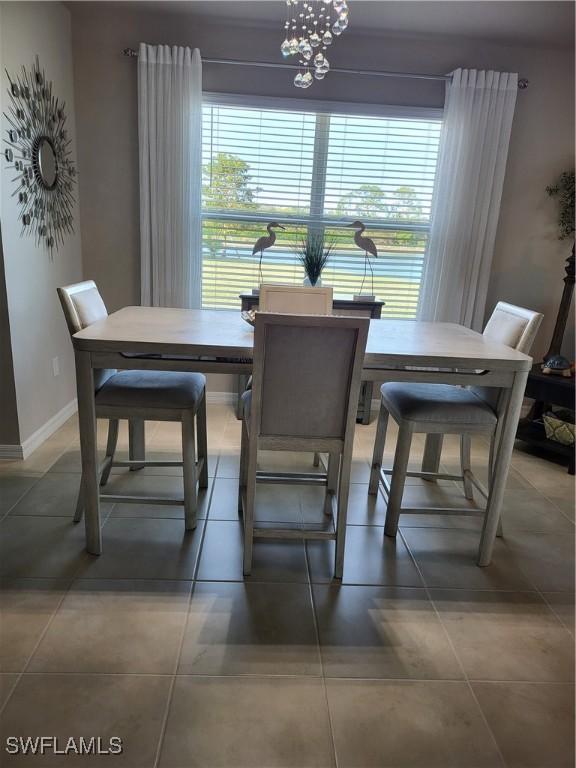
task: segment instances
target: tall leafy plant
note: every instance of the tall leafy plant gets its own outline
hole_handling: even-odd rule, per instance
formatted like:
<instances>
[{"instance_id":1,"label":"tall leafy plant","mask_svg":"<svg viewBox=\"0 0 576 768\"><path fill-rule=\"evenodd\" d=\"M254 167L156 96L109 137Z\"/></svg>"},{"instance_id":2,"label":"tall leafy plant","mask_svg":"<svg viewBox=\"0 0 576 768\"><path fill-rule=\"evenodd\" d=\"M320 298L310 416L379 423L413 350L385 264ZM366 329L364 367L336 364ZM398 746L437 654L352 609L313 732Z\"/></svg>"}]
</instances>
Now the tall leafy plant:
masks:
<instances>
[{"instance_id":1,"label":"tall leafy plant","mask_svg":"<svg viewBox=\"0 0 576 768\"><path fill-rule=\"evenodd\" d=\"M297 259L302 265L312 287L317 284L334 248L335 244L334 240L327 241L323 233L317 232L309 232L306 238L303 239L300 246L296 251Z\"/></svg>"},{"instance_id":2,"label":"tall leafy plant","mask_svg":"<svg viewBox=\"0 0 576 768\"><path fill-rule=\"evenodd\" d=\"M561 174L556 184L551 186L546 187L546 192L552 197L557 198L559 210L558 215L558 219L559 239L565 239L571 236L575 230L575 175L574 171L569 171Z\"/></svg>"}]
</instances>

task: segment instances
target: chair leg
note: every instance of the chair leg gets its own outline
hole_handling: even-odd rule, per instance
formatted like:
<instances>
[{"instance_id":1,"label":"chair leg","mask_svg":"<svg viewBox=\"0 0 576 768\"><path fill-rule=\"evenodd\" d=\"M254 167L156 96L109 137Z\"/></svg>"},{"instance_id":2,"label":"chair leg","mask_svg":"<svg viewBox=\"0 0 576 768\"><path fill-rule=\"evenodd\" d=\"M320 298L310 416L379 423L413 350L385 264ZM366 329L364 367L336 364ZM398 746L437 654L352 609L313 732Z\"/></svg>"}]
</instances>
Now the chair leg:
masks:
<instances>
[{"instance_id":1,"label":"chair leg","mask_svg":"<svg viewBox=\"0 0 576 768\"><path fill-rule=\"evenodd\" d=\"M110 419L109 421L107 442L105 459L104 459L100 482L101 487L107 484L111 470L116 449L118 437L119 423L119 419Z\"/></svg>"},{"instance_id":2,"label":"chair leg","mask_svg":"<svg viewBox=\"0 0 576 768\"><path fill-rule=\"evenodd\" d=\"M489 484L491 483L493 474L495 470L496 452L496 446L499 442L502 428L502 422L503 421L499 420L494 433L491 438L489 452L488 478Z\"/></svg>"},{"instance_id":3,"label":"chair leg","mask_svg":"<svg viewBox=\"0 0 576 768\"><path fill-rule=\"evenodd\" d=\"M196 518L197 508L197 482L194 414L190 411L185 411L182 415L182 444L183 466L184 499L185 515L185 526L186 530L192 530L196 528L197 522Z\"/></svg>"},{"instance_id":4,"label":"chair leg","mask_svg":"<svg viewBox=\"0 0 576 768\"><path fill-rule=\"evenodd\" d=\"M495 432L492 436L490 441L488 471L488 487L490 487L494 470L495 454L495 447L499 438L499 424ZM496 535L498 538L502 538L504 534L503 527L503 512L501 512L500 518L498 523Z\"/></svg>"},{"instance_id":5,"label":"chair leg","mask_svg":"<svg viewBox=\"0 0 576 768\"><path fill-rule=\"evenodd\" d=\"M79 523L82 519L84 510L83 493L82 482L81 482L77 498L75 513L73 519L73 523Z\"/></svg>"},{"instance_id":6,"label":"chair leg","mask_svg":"<svg viewBox=\"0 0 576 768\"><path fill-rule=\"evenodd\" d=\"M132 461L140 461L144 462L145 458L145 422L141 419L129 419L129 459ZM130 471L136 471L141 469L146 465L143 463L138 465L134 465L130 467Z\"/></svg>"},{"instance_id":7,"label":"chair leg","mask_svg":"<svg viewBox=\"0 0 576 768\"><path fill-rule=\"evenodd\" d=\"M385 523L385 535L392 537L396 537L401 510L402 499L410 453L413 431L412 426L408 423L401 423L399 426L399 431L395 454L387 509Z\"/></svg>"},{"instance_id":8,"label":"chair leg","mask_svg":"<svg viewBox=\"0 0 576 768\"><path fill-rule=\"evenodd\" d=\"M473 490L473 486L468 473L471 472L471 437L467 434L461 434L460 443L461 470L463 481L464 494L467 500L474 500Z\"/></svg>"},{"instance_id":9,"label":"chair leg","mask_svg":"<svg viewBox=\"0 0 576 768\"><path fill-rule=\"evenodd\" d=\"M100 480L100 486L106 485L109 477L117 444L119 424L119 419L110 419L109 423L107 441L106 453L102 468ZM82 484L79 490L73 520L75 524L82 520L84 509Z\"/></svg>"},{"instance_id":10,"label":"chair leg","mask_svg":"<svg viewBox=\"0 0 576 768\"><path fill-rule=\"evenodd\" d=\"M337 492L340 467L340 455L337 453L330 453L328 459L327 482L324 509L324 514L331 516L333 512L332 498Z\"/></svg>"},{"instance_id":11,"label":"chair leg","mask_svg":"<svg viewBox=\"0 0 576 768\"><path fill-rule=\"evenodd\" d=\"M439 469L443 444L443 434L439 433L431 433L426 435L425 447L422 462L422 472L438 473ZM437 483L436 479L431 478L427 481Z\"/></svg>"},{"instance_id":12,"label":"chair leg","mask_svg":"<svg viewBox=\"0 0 576 768\"><path fill-rule=\"evenodd\" d=\"M257 460L257 449L256 438L254 438L247 440L246 451L246 504L244 508L244 545L243 568L243 573L246 577L251 574L252 562L254 518L256 484Z\"/></svg>"},{"instance_id":13,"label":"chair leg","mask_svg":"<svg viewBox=\"0 0 576 768\"><path fill-rule=\"evenodd\" d=\"M352 455L352 445L345 447L344 452L341 458L337 505L336 541L334 575L335 579L342 579L344 562L346 529L349 493Z\"/></svg>"},{"instance_id":14,"label":"chair leg","mask_svg":"<svg viewBox=\"0 0 576 768\"><path fill-rule=\"evenodd\" d=\"M385 444L388 420L389 414L383 403L381 403L379 412L375 440L370 478L368 490L368 494L373 495L377 493L379 485Z\"/></svg>"},{"instance_id":15,"label":"chair leg","mask_svg":"<svg viewBox=\"0 0 576 768\"><path fill-rule=\"evenodd\" d=\"M247 482L248 436L245 419L242 420L241 437L240 460L239 477L238 500L238 512L241 517L243 513L242 500L243 491L246 487Z\"/></svg>"},{"instance_id":16,"label":"chair leg","mask_svg":"<svg viewBox=\"0 0 576 768\"><path fill-rule=\"evenodd\" d=\"M204 395L196 413L197 427L198 461L203 460L203 464L198 478L199 488L204 489L208 487L208 459L207 436L206 395Z\"/></svg>"}]
</instances>

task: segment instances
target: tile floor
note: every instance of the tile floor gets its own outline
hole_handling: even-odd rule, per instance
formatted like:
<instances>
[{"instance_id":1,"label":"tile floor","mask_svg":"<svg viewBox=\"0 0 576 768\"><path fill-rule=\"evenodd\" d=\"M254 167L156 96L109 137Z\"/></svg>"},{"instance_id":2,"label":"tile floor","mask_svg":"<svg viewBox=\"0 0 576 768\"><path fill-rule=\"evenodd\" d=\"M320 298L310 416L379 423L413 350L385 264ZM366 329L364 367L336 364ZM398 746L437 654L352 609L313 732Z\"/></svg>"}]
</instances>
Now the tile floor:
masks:
<instances>
[{"instance_id":1,"label":"tile floor","mask_svg":"<svg viewBox=\"0 0 576 768\"><path fill-rule=\"evenodd\" d=\"M412 516L402 519L398 540L383 539L384 501L366 497L374 425L357 428L343 584L332 582L333 546L330 542L260 542L255 545L253 575L243 581L241 567L242 535L236 512L239 426L229 406L209 406L210 487L203 495L197 531L184 534L182 507L103 505L103 555L94 558L83 550L83 526L71 522L79 478L78 435L73 418L24 463L0 463L1 592L0 655L0 746L9 735L120 736L124 747L123 755L99 760L135 768L249 767L428 768L559 768L573 765L574 585L574 484L563 468L516 449L506 495L503 539L497 541L492 566L483 570L474 565L480 521L469 517ZM323 519L317 489L260 487L256 518L263 525L282 521L308 526ZM181 495L181 470L150 467L134 474L115 468L109 484L118 490ZM455 483L428 484L414 479L405 491L410 504L462 503ZM166 457L180 448L177 426L147 424L149 457ZM1 756L0 765L69 766L92 764L99 758ZM310 469L311 457L267 455L262 463ZM450 471L457 463L457 442L447 439L442 464ZM488 456L484 442L474 442L473 457L481 475ZM424 445L420 437L415 444L414 466ZM126 431L121 432L121 450L126 450Z\"/></svg>"}]
</instances>

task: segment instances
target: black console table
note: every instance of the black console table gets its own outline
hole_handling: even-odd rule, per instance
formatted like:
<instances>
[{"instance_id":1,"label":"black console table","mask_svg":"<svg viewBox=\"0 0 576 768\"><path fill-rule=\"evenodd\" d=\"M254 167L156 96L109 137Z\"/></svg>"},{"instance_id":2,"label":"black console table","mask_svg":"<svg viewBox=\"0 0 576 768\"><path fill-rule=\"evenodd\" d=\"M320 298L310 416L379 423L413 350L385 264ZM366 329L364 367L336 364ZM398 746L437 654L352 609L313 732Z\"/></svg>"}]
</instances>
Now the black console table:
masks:
<instances>
[{"instance_id":1,"label":"black console table","mask_svg":"<svg viewBox=\"0 0 576 768\"><path fill-rule=\"evenodd\" d=\"M533 398L535 402L526 418L521 420L518 427L517 438L533 446L540 447L568 460L568 472L573 475L575 471L575 451L574 446L566 446L546 438L542 417L551 404L572 410L575 408L575 383L574 376L568 378L551 374L547 375L543 374L540 363L533 366L529 375L525 393L527 397Z\"/></svg>"},{"instance_id":2,"label":"black console table","mask_svg":"<svg viewBox=\"0 0 576 768\"><path fill-rule=\"evenodd\" d=\"M380 319L384 301L357 301L350 298L335 298L333 302L333 309L335 314L351 316L359 316ZM369 424L373 389L373 382L362 382L360 393L357 417L357 423ZM242 311L256 310L258 308L259 296L251 293L240 293ZM238 378L237 405L237 417L241 419L240 408L240 398L245 389L248 377L241 374Z\"/></svg>"}]
</instances>

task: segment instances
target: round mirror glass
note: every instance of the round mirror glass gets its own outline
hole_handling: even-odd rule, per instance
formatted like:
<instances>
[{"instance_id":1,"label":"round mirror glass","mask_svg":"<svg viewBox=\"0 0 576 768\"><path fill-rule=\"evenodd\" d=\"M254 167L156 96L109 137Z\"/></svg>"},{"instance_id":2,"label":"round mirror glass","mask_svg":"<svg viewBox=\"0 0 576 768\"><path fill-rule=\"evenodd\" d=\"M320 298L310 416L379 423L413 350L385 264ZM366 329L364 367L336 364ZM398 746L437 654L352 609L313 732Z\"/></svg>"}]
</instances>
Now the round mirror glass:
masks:
<instances>
[{"instance_id":1,"label":"round mirror glass","mask_svg":"<svg viewBox=\"0 0 576 768\"><path fill-rule=\"evenodd\" d=\"M57 175L57 167L55 151L50 140L46 138L42 138L39 143L38 148L38 168L42 183L46 188L50 189L55 186Z\"/></svg>"}]
</instances>

